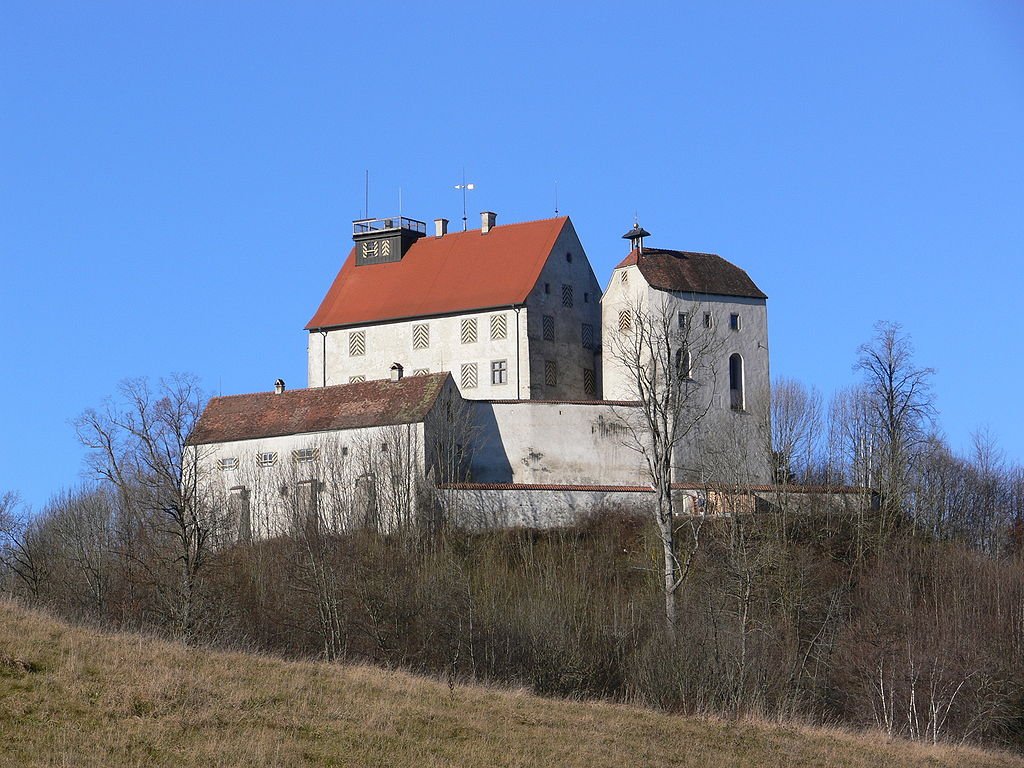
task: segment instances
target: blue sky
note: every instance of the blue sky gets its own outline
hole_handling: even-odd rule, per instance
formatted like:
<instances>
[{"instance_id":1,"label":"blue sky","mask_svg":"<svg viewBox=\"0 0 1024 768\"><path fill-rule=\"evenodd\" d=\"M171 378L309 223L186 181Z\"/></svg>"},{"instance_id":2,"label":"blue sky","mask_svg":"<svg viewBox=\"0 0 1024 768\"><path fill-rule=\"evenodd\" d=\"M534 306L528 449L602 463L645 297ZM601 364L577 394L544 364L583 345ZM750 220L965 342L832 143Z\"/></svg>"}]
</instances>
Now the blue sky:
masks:
<instances>
[{"instance_id":1,"label":"blue sky","mask_svg":"<svg viewBox=\"0 0 1024 768\"><path fill-rule=\"evenodd\" d=\"M124 377L190 371L214 394L270 389L276 378L305 385L306 324L350 247L350 221L362 215L364 170L370 170L370 214L403 213L426 221L443 215L459 225L461 169L478 186L469 199L471 222L483 208L499 212L499 224L553 215L556 180L560 211L571 216L602 285L623 253L635 210L655 246L716 252L745 268L768 295L773 374L797 378L829 394L852 382L855 351L877 320L899 320L914 339L919 364L933 366L942 426L955 449L967 449L972 430L986 426L1012 460L1024 459L1024 405L1015 384L1024 377L1021 309L1024 281L1024 5L1013 2L689 3L371 4L195 2L45 3L7 0L0 9L0 340L4 393L0 400L0 490L17 489L32 507L80 479L82 454L68 421L112 392Z\"/></svg>"}]
</instances>

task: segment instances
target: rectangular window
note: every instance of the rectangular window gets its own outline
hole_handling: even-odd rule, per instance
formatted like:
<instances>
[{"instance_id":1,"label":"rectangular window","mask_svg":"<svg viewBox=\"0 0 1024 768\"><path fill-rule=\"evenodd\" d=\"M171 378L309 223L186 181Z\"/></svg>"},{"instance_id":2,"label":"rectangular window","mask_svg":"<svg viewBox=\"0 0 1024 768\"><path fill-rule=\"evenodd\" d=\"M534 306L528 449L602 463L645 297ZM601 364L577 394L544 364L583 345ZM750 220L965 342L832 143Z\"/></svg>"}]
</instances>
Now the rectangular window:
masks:
<instances>
[{"instance_id":1,"label":"rectangular window","mask_svg":"<svg viewBox=\"0 0 1024 768\"><path fill-rule=\"evenodd\" d=\"M464 390L478 387L478 372L476 363L467 363L461 365L461 386Z\"/></svg>"},{"instance_id":2,"label":"rectangular window","mask_svg":"<svg viewBox=\"0 0 1024 768\"><path fill-rule=\"evenodd\" d=\"M257 454L256 459L257 466L262 467L267 467L275 465L277 462L278 456L278 452L261 452Z\"/></svg>"},{"instance_id":3,"label":"rectangular window","mask_svg":"<svg viewBox=\"0 0 1024 768\"><path fill-rule=\"evenodd\" d=\"M584 393L592 397L596 395L596 382L595 371L591 369L584 369L583 373Z\"/></svg>"},{"instance_id":4,"label":"rectangular window","mask_svg":"<svg viewBox=\"0 0 1024 768\"><path fill-rule=\"evenodd\" d=\"M543 340L548 341L555 341L554 321L554 317L549 315L542 315L542 330Z\"/></svg>"},{"instance_id":5,"label":"rectangular window","mask_svg":"<svg viewBox=\"0 0 1024 768\"><path fill-rule=\"evenodd\" d=\"M461 321L461 343L466 344L475 343L477 340L477 322L475 318L466 318Z\"/></svg>"},{"instance_id":6,"label":"rectangular window","mask_svg":"<svg viewBox=\"0 0 1024 768\"><path fill-rule=\"evenodd\" d=\"M358 383L367 381L365 375L356 375L349 378L349 383Z\"/></svg>"},{"instance_id":7,"label":"rectangular window","mask_svg":"<svg viewBox=\"0 0 1024 768\"><path fill-rule=\"evenodd\" d=\"M631 331L631 313L627 310L619 312L619 328L620 332L627 333Z\"/></svg>"},{"instance_id":8,"label":"rectangular window","mask_svg":"<svg viewBox=\"0 0 1024 768\"><path fill-rule=\"evenodd\" d=\"M562 284L562 302L563 306L569 308L573 307L574 291L572 284Z\"/></svg>"},{"instance_id":9,"label":"rectangular window","mask_svg":"<svg viewBox=\"0 0 1024 768\"><path fill-rule=\"evenodd\" d=\"M424 349L429 348L430 342L429 324L414 324L412 329L413 333L413 349Z\"/></svg>"},{"instance_id":10,"label":"rectangular window","mask_svg":"<svg viewBox=\"0 0 1024 768\"><path fill-rule=\"evenodd\" d=\"M687 329L689 321L689 316L687 312L678 312L678 328L685 331Z\"/></svg>"},{"instance_id":11,"label":"rectangular window","mask_svg":"<svg viewBox=\"0 0 1024 768\"><path fill-rule=\"evenodd\" d=\"M546 294L550 294L550 283L545 282L544 285L544 293Z\"/></svg>"},{"instance_id":12,"label":"rectangular window","mask_svg":"<svg viewBox=\"0 0 1024 768\"><path fill-rule=\"evenodd\" d=\"M490 316L490 334L492 340L501 340L507 338L507 319L505 314L500 314Z\"/></svg>"},{"instance_id":13,"label":"rectangular window","mask_svg":"<svg viewBox=\"0 0 1024 768\"><path fill-rule=\"evenodd\" d=\"M545 384L552 387L557 385L557 365L555 361L547 360L545 362Z\"/></svg>"},{"instance_id":14,"label":"rectangular window","mask_svg":"<svg viewBox=\"0 0 1024 768\"><path fill-rule=\"evenodd\" d=\"M593 327L591 324L583 323L581 331L583 349L594 349L594 338Z\"/></svg>"},{"instance_id":15,"label":"rectangular window","mask_svg":"<svg viewBox=\"0 0 1024 768\"><path fill-rule=\"evenodd\" d=\"M730 313L730 329L734 331L739 331L741 328L741 321L739 313Z\"/></svg>"},{"instance_id":16,"label":"rectangular window","mask_svg":"<svg viewBox=\"0 0 1024 768\"><path fill-rule=\"evenodd\" d=\"M624 269L620 274L620 282L624 284L628 283L628 272Z\"/></svg>"},{"instance_id":17,"label":"rectangular window","mask_svg":"<svg viewBox=\"0 0 1024 768\"><path fill-rule=\"evenodd\" d=\"M429 369L425 368L421 368L419 369L415 369L412 374L414 376L420 376L429 374Z\"/></svg>"},{"instance_id":18,"label":"rectangular window","mask_svg":"<svg viewBox=\"0 0 1024 768\"><path fill-rule=\"evenodd\" d=\"M222 471L233 470L238 468L238 457L226 457L218 460L217 464L219 469Z\"/></svg>"},{"instance_id":19,"label":"rectangular window","mask_svg":"<svg viewBox=\"0 0 1024 768\"><path fill-rule=\"evenodd\" d=\"M704 328L709 329L713 328L713 315L709 312L704 312Z\"/></svg>"},{"instance_id":20,"label":"rectangular window","mask_svg":"<svg viewBox=\"0 0 1024 768\"><path fill-rule=\"evenodd\" d=\"M585 304L589 303L589 298L590 294L586 291L584 294L584 302Z\"/></svg>"},{"instance_id":21,"label":"rectangular window","mask_svg":"<svg viewBox=\"0 0 1024 768\"><path fill-rule=\"evenodd\" d=\"M508 369L507 360L491 361L491 385L500 385L507 384L508 378Z\"/></svg>"},{"instance_id":22,"label":"rectangular window","mask_svg":"<svg viewBox=\"0 0 1024 768\"><path fill-rule=\"evenodd\" d=\"M349 336L349 352L350 356L360 356L365 355L366 348L365 331L352 331Z\"/></svg>"},{"instance_id":23,"label":"rectangular window","mask_svg":"<svg viewBox=\"0 0 1024 768\"><path fill-rule=\"evenodd\" d=\"M292 458L295 463L310 463L316 460L319 456L319 449L315 447L311 448L306 448L296 449L292 451Z\"/></svg>"}]
</instances>

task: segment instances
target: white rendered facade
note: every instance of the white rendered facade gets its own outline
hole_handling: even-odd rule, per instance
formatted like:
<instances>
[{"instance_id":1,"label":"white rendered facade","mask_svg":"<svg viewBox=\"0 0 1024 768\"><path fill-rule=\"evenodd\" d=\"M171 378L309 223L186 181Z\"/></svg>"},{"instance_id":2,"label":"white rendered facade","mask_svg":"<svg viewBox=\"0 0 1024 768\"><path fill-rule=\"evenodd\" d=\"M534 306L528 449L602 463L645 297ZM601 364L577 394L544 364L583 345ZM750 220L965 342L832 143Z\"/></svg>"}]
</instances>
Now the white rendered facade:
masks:
<instances>
[{"instance_id":1,"label":"white rendered facade","mask_svg":"<svg viewBox=\"0 0 1024 768\"><path fill-rule=\"evenodd\" d=\"M549 253L530 292L521 303L440 315L410 317L390 321L311 329L307 340L308 386L315 387L386 378L393 363L402 365L405 375L449 371L466 399L599 399L601 392L600 348L601 326L600 287L572 224L567 220ZM355 268L373 271L374 264Z\"/></svg>"},{"instance_id":2,"label":"white rendered facade","mask_svg":"<svg viewBox=\"0 0 1024 768\"><path fill-rule=\"evenodd\" d=\"M767 450L770 386L766 299L760 298L663 290L651 286L636 264L615 268L602 300L604 392L608 399L636 399L636 386L623 358L622 337L636 331L637 317L657 318L665 313L679 332L679 346L691 347L694 355L690 373L695 394L694 409L707 413L678 449L676 463L679 480L702 481L727 476L741 476L746 482L765 483L769 478ZM704 356L697 360L697 349L703 350Z\"/></svg>"}]
</instances>

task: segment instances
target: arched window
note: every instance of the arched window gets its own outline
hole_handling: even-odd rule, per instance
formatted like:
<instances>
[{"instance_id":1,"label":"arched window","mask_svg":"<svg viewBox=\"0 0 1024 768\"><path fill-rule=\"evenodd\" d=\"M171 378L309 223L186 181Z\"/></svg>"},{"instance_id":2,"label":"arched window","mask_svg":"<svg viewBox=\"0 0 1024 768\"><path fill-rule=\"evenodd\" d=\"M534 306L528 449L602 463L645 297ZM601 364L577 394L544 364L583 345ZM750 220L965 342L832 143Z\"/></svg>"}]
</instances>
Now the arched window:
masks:
<instances>
[{"instance_id":1,"label":"arched window","mask_svg":"<svg viewBox=\"0 0 1024 768\"><path fill-rule=\"evenodd\" d=\"M688 347L684 346L677 350L675 361L677 376L681 379L689 379L692 377L691 364L691 356L689 352Z\"/></svg>"},{"instance_id":2,"label":"arched window","mask_svg":"<svg viewBox=\"0 0 1024 768\"><path fill-rule=\"evenodd\" d=\"M730 405L733 410L745 410L744 384L744 374L742 357L737 353L733 353L729 359L729 373Z\"/></svg>"}]
</instances>

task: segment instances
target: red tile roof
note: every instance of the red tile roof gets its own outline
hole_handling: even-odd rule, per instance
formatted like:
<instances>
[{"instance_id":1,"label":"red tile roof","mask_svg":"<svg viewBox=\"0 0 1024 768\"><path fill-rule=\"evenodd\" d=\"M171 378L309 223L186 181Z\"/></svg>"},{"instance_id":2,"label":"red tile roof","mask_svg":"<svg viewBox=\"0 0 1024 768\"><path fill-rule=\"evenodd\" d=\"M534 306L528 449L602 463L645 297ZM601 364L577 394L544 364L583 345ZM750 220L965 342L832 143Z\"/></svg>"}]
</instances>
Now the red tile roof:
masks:
<instances>
[{"instance_id":1,"label":"red tile roof","mask_svg":"<svg viewBox=\"0 0 1024 768\"><path fill-rule=\"evenodd\" d=\"M497 226L484 235L478 230L448 234L440 238L427 235L414 242L400 262L355 266L355 248L351 251L316 313L306 326L308 330L491 308L522 303L534 286L557 238L568 221L568 216L538 221Z\"/></svg>"},{"instance_id":2,"label":"red tile roof","mask_svg":"<svg viewBox=\"0 0 1024 768\"><path fill-rule=\"evenodd\" d=\"M651 286L663 290L766 299L766 295L754 283L744 270L715 254L658 249L645 247L641 253L634 250L614 268L637 265L641 273Z\"/></svg>"},{"instance_id":3,"label":"red tile roof","mask_svg":"<svg viewBox=\"0 0 1024 768\"><path fill-rule=\"evenodd\" d=\"M279 395L272 392L265 392L219 397L210 400L188 439L188 443L193 445L378 426L421 422L434 405L450 374L444 372L404 378L398 382L379 380L325 387L287 391Z\"/></svg>"}]
</instances>

